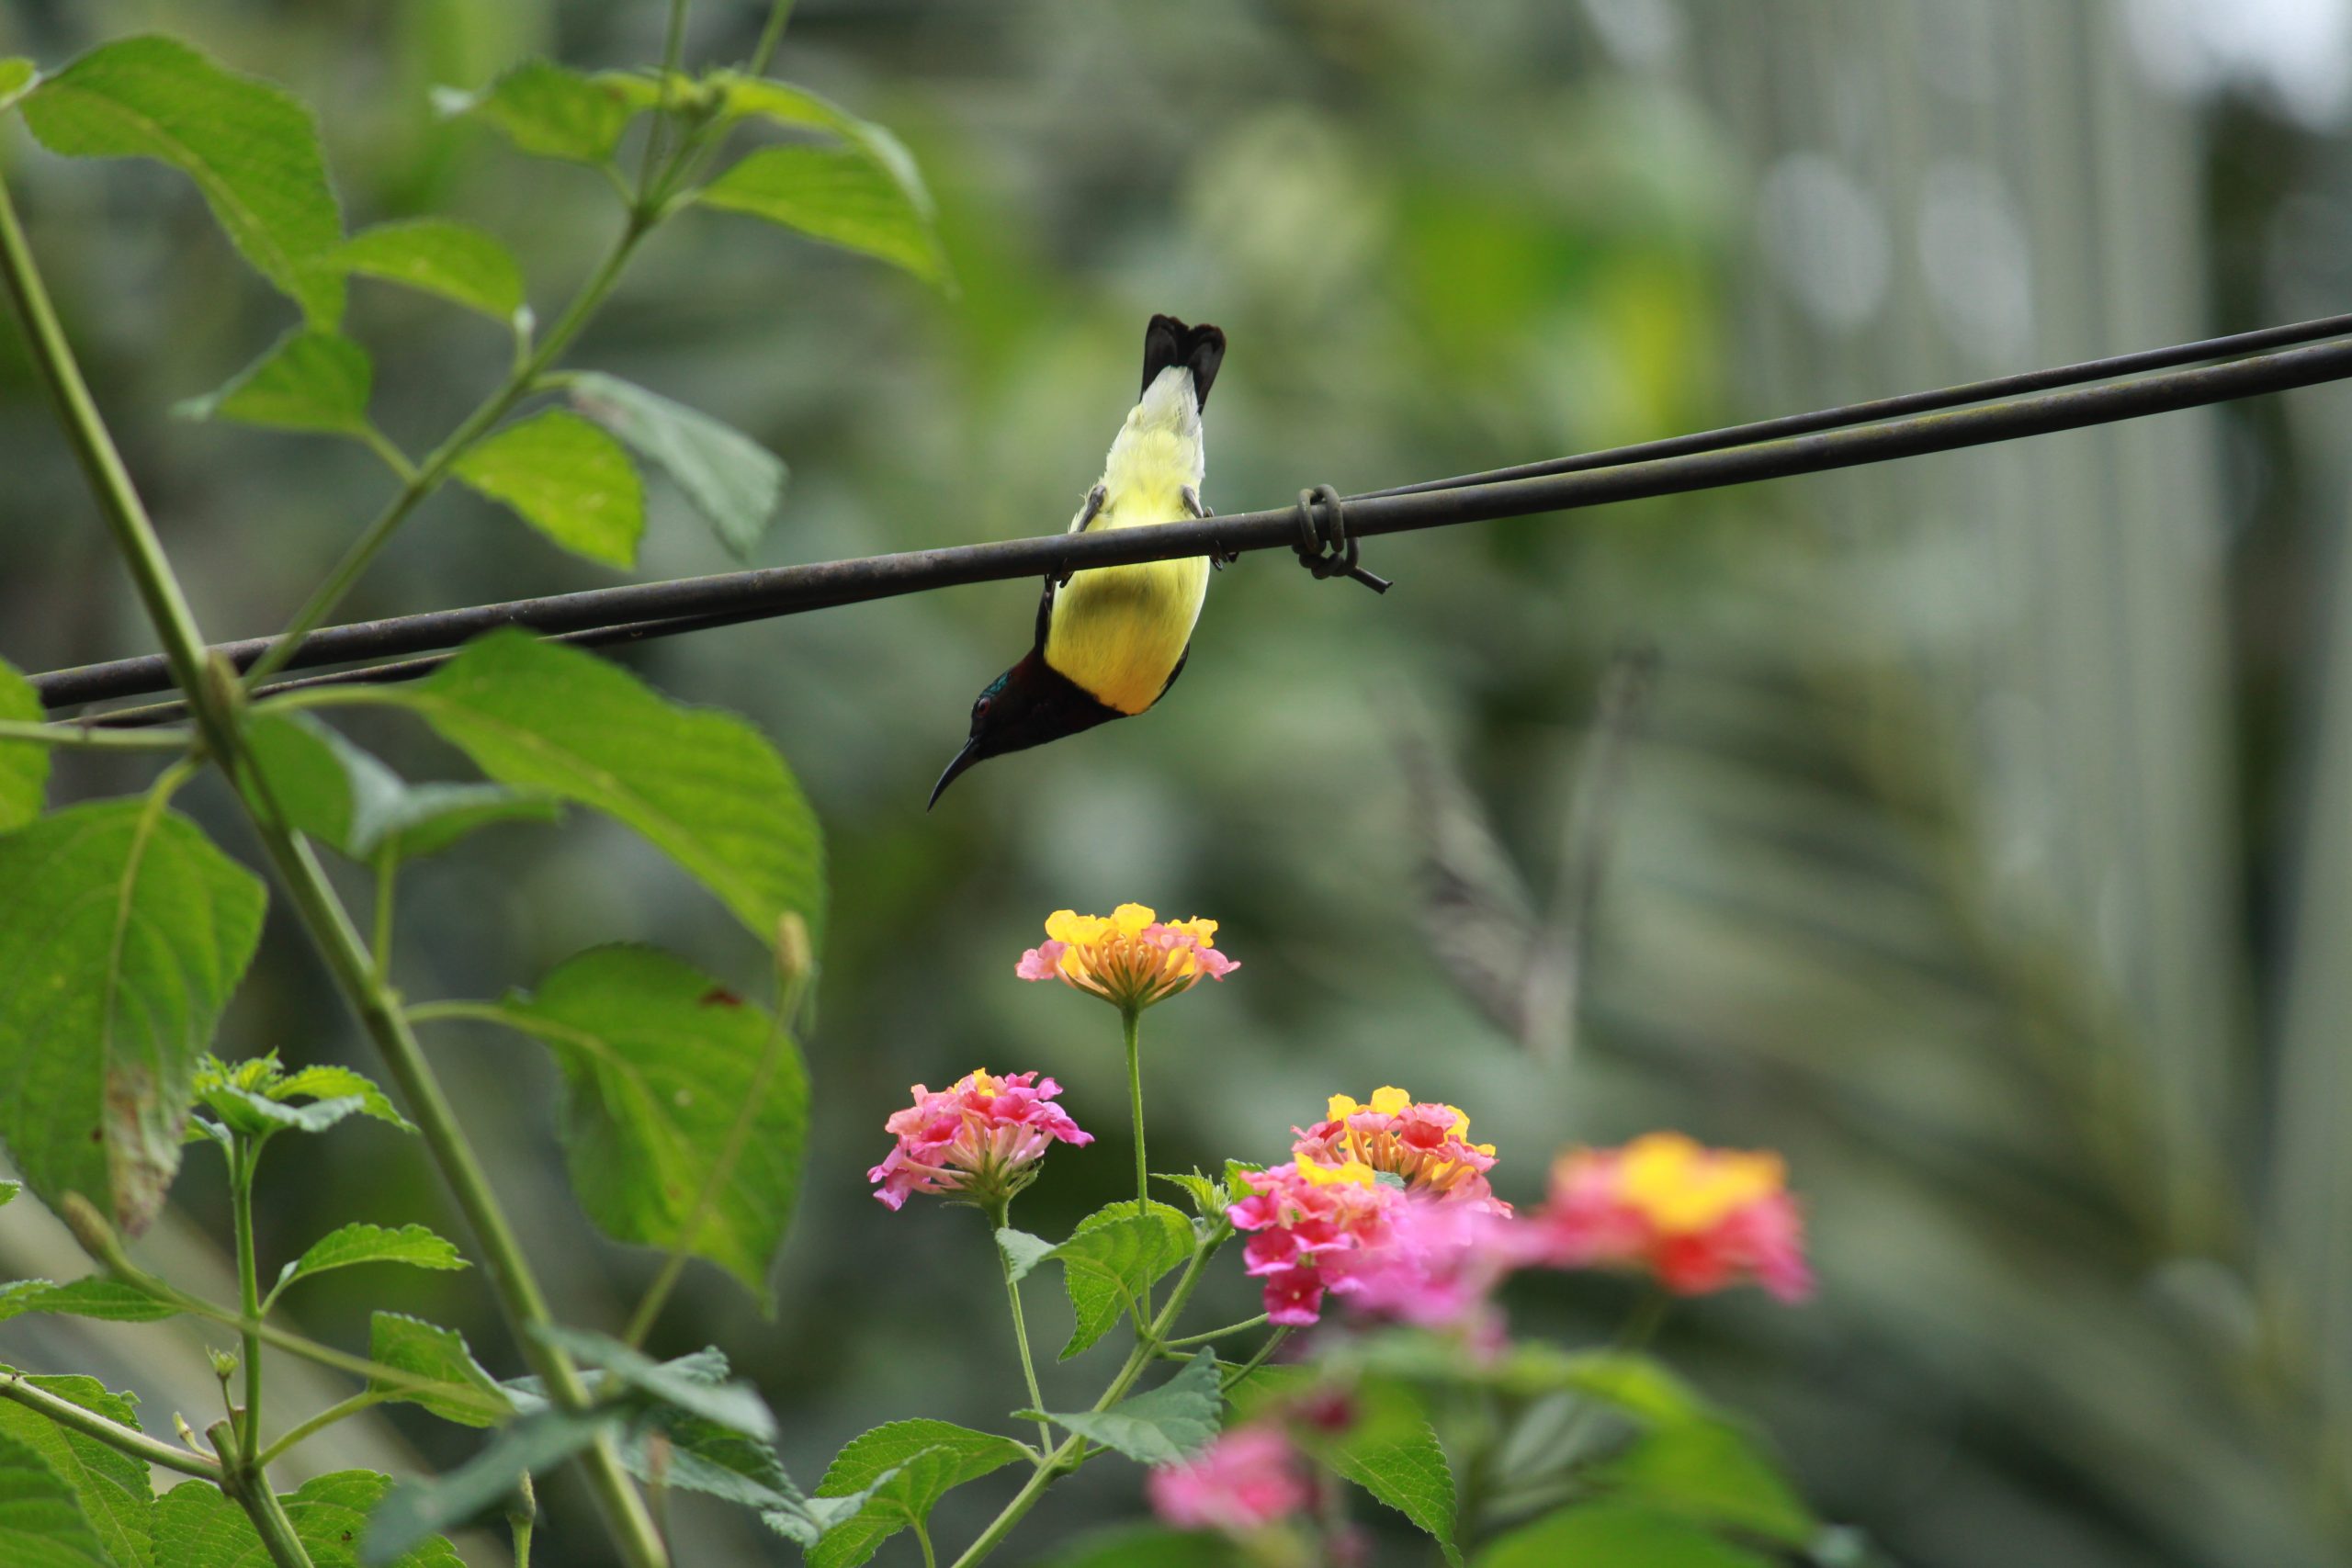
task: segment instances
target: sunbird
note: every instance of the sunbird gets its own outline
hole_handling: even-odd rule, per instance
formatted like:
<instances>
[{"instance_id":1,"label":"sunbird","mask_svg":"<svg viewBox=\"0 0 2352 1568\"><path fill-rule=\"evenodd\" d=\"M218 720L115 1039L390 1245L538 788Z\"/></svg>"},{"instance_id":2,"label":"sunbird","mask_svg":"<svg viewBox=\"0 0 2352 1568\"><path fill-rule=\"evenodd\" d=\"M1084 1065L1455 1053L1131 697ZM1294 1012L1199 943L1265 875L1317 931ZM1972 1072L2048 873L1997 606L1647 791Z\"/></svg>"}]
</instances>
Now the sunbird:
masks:
<instances>
[{"instance_id":1,"label":"sunbird","mask_svg":"<svg viewBox=\"0 0 2352 1568\"><path fill-rule=\"evenodd\" d=\"M984 759L1038 745L1150 709L1182 673L1210 577L1211 558L1199 557L1078 570L1063 582L1048 576L1036 612L1033 649L981 692L972 707L968 738L931 792L931 805L959 774ZM1109 449L1102 479L1090 489L1069 526L1070 533L1155 525L1211 515L1199 496L1204 472L1202 413L1226 349L1225 333L1214 325L1190 326L1168 315L1153 315L1147 329L1141 392Z\"/></svg>"}]
</instances>

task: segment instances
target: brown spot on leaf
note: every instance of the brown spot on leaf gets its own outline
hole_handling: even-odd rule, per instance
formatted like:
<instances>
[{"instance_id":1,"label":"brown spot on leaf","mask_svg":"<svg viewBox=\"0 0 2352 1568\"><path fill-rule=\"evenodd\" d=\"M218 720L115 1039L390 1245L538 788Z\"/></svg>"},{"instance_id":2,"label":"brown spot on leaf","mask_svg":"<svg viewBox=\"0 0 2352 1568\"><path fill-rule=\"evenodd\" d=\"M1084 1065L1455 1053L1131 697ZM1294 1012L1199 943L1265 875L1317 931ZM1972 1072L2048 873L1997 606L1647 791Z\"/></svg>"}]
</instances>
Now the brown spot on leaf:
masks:
<instances>
[{"instance_id":1,"label":"brown spot on leaf","mask_svg":"<svg viewBox=\"0 0 2352 1568\"><path fill-rule=\"evenodd\" d=\"M742 997L723 987L713 987L698 998L698 1005L739 1008L744 1005Z\"/></svg>"}]
</instances>

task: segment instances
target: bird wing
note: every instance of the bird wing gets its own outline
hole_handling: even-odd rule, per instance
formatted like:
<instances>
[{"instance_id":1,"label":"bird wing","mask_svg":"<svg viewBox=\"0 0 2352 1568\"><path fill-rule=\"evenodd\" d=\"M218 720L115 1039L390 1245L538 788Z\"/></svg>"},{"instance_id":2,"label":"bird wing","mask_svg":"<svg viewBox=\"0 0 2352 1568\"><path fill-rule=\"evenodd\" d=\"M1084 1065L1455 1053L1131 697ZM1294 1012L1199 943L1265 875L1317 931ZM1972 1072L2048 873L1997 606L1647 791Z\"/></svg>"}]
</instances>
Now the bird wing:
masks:
<instances>
[{"instance_id":1,"label":"bird wing","mask_svg":"<svg viewBox=\"0 0 2352 1568\"><path fill-rule=\"evenodd\" d=\"M1035 648L1041 656L1046 647L1050 628L1053 610L1059 582L1056 574L1049 572L1045 576L1036 615L1035 632Z\"/></svg>"}]
</instances>

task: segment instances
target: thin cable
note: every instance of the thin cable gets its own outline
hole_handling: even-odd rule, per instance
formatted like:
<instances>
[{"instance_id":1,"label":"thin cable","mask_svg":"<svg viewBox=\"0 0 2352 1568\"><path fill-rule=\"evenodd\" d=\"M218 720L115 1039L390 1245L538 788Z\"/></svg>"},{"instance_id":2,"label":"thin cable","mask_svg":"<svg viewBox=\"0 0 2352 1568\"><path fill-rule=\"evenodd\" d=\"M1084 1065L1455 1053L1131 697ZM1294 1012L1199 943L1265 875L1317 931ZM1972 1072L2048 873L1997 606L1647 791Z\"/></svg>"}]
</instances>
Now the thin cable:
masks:
<instances>
[{"instance_id":1,"label":"thin cable","mask_svg":"<svg viewBox=\"0 0 2352 1568\"><path fill-rule=\"evenodd\" d=\"M2275 350L2214 365L1957 409L1989 387L2078 383L2151 366L2210 356L2225 346L2352 333L2352 315L2282 327L1540 463L1347 498L1350 531L1359 536L1557 511L1840 468L2226 401L2352 376L2352 343ZM347 662L447 649L496 626L515 626L588 643L631 641L946 586L1203 554L1291 547L1296 538L1295 507L1132 529L989 543L604 589L322 628L299 651L299 665ZM32 681L49 708L169 689L163 660L152 656L50 672ZM251 639L217 650L242 669L259 657L272 639ZM1910 415L1854 426L1857 411L1911 408Z\"/></svg>"}]
</instances>

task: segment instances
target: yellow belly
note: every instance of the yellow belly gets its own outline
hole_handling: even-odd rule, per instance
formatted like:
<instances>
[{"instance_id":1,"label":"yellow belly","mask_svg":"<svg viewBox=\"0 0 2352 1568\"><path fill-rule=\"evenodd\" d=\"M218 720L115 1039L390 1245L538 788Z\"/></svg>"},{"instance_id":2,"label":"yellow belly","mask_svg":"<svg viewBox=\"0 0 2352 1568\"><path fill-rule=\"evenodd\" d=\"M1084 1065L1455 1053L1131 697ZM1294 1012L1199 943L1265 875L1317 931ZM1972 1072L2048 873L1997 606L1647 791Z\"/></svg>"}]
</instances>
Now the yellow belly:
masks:
<instances>
[{"instance_id":1,"label":"yellow belly","mask_svg":"<svg viewBox=\"0 0 2352 1568\"><path fill-rule=\"evenodd\" d=\"M1211 565L1204 557L1079 571L1058 590L1045 649L1047 663L1111 707L1131 716L1148 710L1162 693L1190 641L1204 596ZM1123 496L1116 506L1108 505L1088 530L1149 525L1183 517L1181 500L1172 494L1166 497Z\"/></svg>"}]
</instances>

